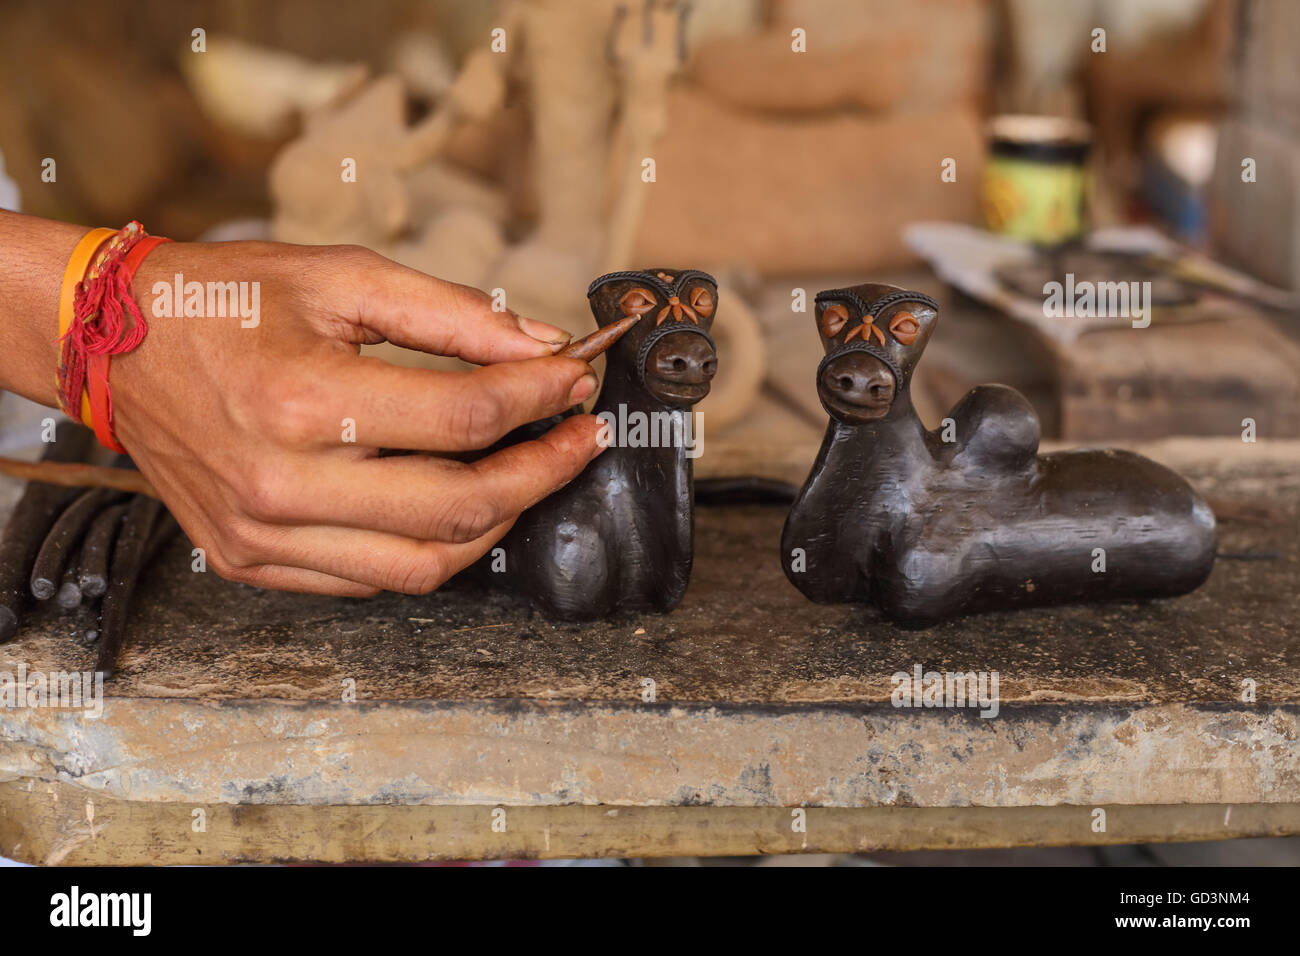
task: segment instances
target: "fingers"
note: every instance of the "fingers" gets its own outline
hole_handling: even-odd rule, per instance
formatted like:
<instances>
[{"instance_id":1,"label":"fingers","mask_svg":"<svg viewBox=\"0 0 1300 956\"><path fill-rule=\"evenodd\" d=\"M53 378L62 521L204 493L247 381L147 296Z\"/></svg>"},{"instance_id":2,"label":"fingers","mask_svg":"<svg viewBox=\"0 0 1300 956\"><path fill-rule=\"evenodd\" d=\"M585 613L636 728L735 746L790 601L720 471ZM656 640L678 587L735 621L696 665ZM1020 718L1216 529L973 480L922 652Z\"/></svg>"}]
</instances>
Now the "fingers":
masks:
<instances>
[{"instance_id":1,"label":"fingers","mask_svg":"<svg viewBox=\"0 0 1300 956\"><path fill-rule=\"evenodd\" d=\"M259 556L268 563L266 573L286 577L282 572L300 571L302 583L334 587L339 580L358 593L374 593L376 588L411 594L428 593L487 553L508 531L513 522L508 520L473 541L455 544L421 541L394 535L347 528L322 526L264 529L257 549Z\"/></svg>"},{"instance_id":2,"label":"fingers","mask_svg":"<svg viewBox=\"0 0 1300 956\"><path fill-rule=\"evenodd\" d=\"M440 355L456 356L478 365L519 360L554 354L570 340L570 334L559 328L519 316L498 303L495 312L493 298L481 290L431 277L375 255L359 265L347 279L351 295L361 295L353 320L398 345Z\"/></svg>"},{"instance_id":3,"label":"fingers","mask_svg":"<svg viewBox=\"0 0 1300 956\"><path fill-rule=\"evenodd\" d=\"M275 563L266 563L267 557L256 558L254 552L230 534L231 522L224 522L225 534L214 534L209 523L182 504L183 496L170 509L188 538L202 549L208 564L221 578L263 588L313 594L355 597L371 597L378 593L378 587L298 566L285 566Z\"/></svg>"},{"instance_id":4,"label":"fingers","mask_svg":"<svg viewBox=\"0 0 1300 956\"><path fill-rule=\"evenodd\" d=\"M492 365L468 371L436 371L395 366L378 359L347 356L342 367L327 363L317 371L317 383L283 383L284 394L273 399L274 411L269 412L271 425L289 445L338 446L344 420L353 426L349 439L362 447L450 452L483 449L522 425L557 415L592 396L598 384L593 371L583 361L554 357Z\"/></svg>"},{"instance_id":5,"label":"fingers","mask_svg":"<svg viewBox=\"0 0 1300 956\"><path fill-rule=\"evenodd\" d=\"M243 506L257 521L274 524L327 524L387 532L424 541L469 542L516 516L573 479L604 447L597 441L601 425L593 415L569 417L537 439L519 443L470 464L418 455L336 462L324 470L313 459L294 474L277 473L264 490L246 494Z\"/></svg>"},{"instance_id":6,"label":"fingers","mask_svg":"<svg viewBox=\"0 0 1300 956\"><path fill-rule=\"evenodd\" d=\"M271 565L261 565L218 573L221 577L262 588L312 594L349 597L372 597L379 593L380 588L300 568Z\"/></svg>"},{"instance_id":7,"label":"fingers","mask_svg":"<svg viewBox=\"0 0 1300 956\"><path fill-rule=\"evenodd\" d=\"M210 555L210 564L222 577L256 586L321 594L368 596L381 589L414 594L429 592L488 552L507 532L521 512L568 482L604 447L596 440L600 426L594 416L574 416L537 439L512 446L472 464L418 456L339 462L322 478L317 464L309 475L279 477L285 499L277 503L264 494L258 500L251 519L227 524L219 545Z\"/></svg>"}]
</instances>

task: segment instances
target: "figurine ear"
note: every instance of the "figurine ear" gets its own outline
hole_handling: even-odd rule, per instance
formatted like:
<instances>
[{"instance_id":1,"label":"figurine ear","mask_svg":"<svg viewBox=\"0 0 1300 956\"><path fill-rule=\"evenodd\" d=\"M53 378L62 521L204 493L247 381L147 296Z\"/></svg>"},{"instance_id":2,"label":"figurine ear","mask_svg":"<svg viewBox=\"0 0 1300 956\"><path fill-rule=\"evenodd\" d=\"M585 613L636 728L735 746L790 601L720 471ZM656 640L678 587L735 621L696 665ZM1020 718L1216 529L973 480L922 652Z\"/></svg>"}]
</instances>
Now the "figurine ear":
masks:
<instances>
[{"instance_id":1,"label":"figurine ear","mask_svg":"<svg viewBox=\"0 0 1300 956\"><path fill-rule=\"evenodd\" d=\"M625 293L619 300L619 307L624 316L637 315L643 315L655 307L656 301L655 294L644 288L636 287Z\"/></svg>"}]
</instances>

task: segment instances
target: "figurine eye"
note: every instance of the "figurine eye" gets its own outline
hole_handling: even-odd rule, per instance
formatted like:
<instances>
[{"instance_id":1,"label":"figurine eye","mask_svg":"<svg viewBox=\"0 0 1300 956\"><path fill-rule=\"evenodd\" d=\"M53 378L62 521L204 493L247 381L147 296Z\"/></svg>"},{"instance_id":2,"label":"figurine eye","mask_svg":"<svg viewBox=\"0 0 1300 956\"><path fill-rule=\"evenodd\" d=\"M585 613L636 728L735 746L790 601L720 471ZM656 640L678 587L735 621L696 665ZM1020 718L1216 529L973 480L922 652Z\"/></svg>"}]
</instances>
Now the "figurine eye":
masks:
<instances>
[{"instance_id":1,"label":"figurine eye","mask_svg":"<svg viewBox=\"0 0 1300 956\"><path fill-rule=\"evenodd\" d=\"M634 288L623 295L619 302L620 308L624 315L643 315L655 307L656 301L652 293L642 288Z\"/></svg>"},{"instance_id":2,"label":"figurine eye","mask_svg":"<svg viewBox=\"0 0 1300 956\"><path fill-rule=\"evenodd\" d=\"M894 315L890 321L889 329L897 341L904 345L910 345L914 343L920 331L920 325L912 313L904 311Z\"/></svg>"},{"instance_id":3,"label":"figurine eye","mask_svg":"<svg viewBox=\"0 0 1300 956\"><path fill-rule=\"evenodd\" d=\"M833 338L843 329L849 318L847 308L839 304L832 304L826 308L821 317L821 329L824 336L828 338Z\"/></svg>"},{"instance_id":4,"label":"figurine eye","mask_svg":"<svg viewBox=\"0 0 1300 956\"><path fill-rule=\"evenodd\" d=\"M714 301L712 296L706 288L698 287L690 293L689 302L692 309L702 317L707 318L712 315L714 308Z\"/></svg>"}]
</instances>

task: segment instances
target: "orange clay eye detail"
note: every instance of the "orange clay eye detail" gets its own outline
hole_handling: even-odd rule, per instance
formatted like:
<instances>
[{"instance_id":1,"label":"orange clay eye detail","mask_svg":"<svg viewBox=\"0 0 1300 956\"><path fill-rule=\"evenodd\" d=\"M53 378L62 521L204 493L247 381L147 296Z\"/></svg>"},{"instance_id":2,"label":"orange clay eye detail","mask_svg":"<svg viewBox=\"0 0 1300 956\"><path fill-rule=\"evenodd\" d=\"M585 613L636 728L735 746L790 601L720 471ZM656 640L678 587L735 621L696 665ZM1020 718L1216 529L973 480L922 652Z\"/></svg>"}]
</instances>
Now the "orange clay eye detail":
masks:
<instances>
[{"instance_id":1,"label":"orange clay eye detail","mask_svg":"<svg viewBox=\"0 0 1300 956\"><path fill-rule=\"evenodd\" d=\"M826 308L821 317L821 329L824 336L828 338L833 338L843 329L849 318L847 308L839 304L832 304Z\"/></svg>"},{"instance_id":2,"label":"orange clay eye detail","mask_svg":"<svg viewBox=\"0 0 1300 956\"><path fill-rule=\"evenodd\" d=\"M714 302L712 297L708 290L703 288L698 287L690 293L689 300L690 305L701 317L708 318L712 313L714 309Z\"/></svg>"},{"instance_id":3,"label":"orange clay eye detail","mask_svg":"<svg viewBox=\"0 0 1300 956\"><path fill-rule=\"evenodd\" d=\"M619 305L624 315L644 315L656 306L654 294L642 288L634 288L625 294L619 301Z\"/></svg>"},{"instance_id":4,"label":"orange clay eye detail","mask_svg":"<svg viewBox=\"0 0 1300 956\"><path fill-rule=\"evenodd\" d=\"M897 341L904 345L910 345L914 343L920 331L920 324L910 312L903 311L894 315L890 321L889 329Z\"/></svg>"}]
</instances>

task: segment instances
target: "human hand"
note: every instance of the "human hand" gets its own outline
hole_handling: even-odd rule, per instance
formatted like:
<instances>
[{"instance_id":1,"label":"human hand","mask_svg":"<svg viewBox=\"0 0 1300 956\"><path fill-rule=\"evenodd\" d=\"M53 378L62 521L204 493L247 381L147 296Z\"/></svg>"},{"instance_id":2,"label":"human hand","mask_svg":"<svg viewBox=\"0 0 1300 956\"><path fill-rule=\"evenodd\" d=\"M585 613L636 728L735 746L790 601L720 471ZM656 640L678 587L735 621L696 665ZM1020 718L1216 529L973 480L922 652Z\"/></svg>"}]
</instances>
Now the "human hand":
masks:
<instances>
[{"instance_id":1,"label":"human hand","mask_svg":"<svg viewBox=\"0 0 1300 956\"><path fill-rule=\"evenodd\" d=\"M361 597L383 589L427 593L489 550L522 511L575 477L599 451L597 420L588 414L570 417L536 440L521 443L470 463L424 455L378 457L379 447L453 453L485 448L514 428L561 412L595 393L596 377L587 363L553 355L569 338L562 330L491 309L487 294L424 275L357 247L235 242L161 245L146 258L135 276L135 292L150 329L141 347L113 359L111 381L116 434L214 570L225 578L263 587ZM259 283L257 318L166 315L176 275L186 283ZM467 371L433 371L398 367L359 354L360 344L385 341L431 353L456 356L483 367Z\"/></svg>"}]
</instances>

